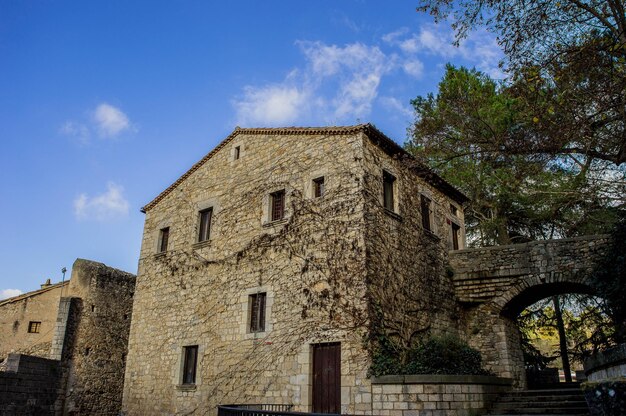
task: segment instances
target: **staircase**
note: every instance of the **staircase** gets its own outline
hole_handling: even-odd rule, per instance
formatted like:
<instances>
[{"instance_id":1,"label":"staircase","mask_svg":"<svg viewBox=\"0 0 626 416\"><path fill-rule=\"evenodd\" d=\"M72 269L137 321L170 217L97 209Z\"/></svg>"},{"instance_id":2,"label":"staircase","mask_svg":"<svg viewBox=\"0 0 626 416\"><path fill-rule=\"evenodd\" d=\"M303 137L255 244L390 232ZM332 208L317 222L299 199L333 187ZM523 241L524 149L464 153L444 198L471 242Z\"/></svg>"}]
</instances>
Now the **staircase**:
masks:
<instances>
[{"instance_id":1,"label":"staircase","mask_svg":"<svg viewBox=\"0 0 626 416\"><path fill-rule=\"evenodd\" d=\"M560 386L554 388L539 390L533 390L515 391L504 394L498 398L489 414L495 416L507 416L511 415L522 416L554 415L569 416L589 416L589 410L583 394L578 385L566 383L560 383Z\"/></svg>"}]
</instances>

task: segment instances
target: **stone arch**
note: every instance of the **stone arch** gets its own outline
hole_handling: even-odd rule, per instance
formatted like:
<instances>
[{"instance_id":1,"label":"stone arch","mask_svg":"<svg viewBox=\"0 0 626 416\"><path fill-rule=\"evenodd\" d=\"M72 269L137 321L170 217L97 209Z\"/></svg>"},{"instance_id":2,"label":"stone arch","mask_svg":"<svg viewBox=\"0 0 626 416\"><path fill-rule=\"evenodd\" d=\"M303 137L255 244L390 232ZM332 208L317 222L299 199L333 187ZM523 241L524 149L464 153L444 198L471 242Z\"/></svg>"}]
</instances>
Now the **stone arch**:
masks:
<instances>
[{"instance_id":1,"label":"stone arch","mask_svg":"<svg viewBox=\"0 0 626 416\"><path fill-rule=\"evenodd\" d=\"M597 260L603 256L608 242L608 236L586 236L560 240L536 241L522 244L461 250L450 252L450 265L454 272L452 279L461 315L460 324L470 345L481 351L485 367L500 376L513 378L515 388L525 388L525 369L518 328L515 319L524 308L538 300L558 294L573 293L595 294L592 288L586 281Z\"/></svg>"},{"instance_id":2,"label":"stone arch","mask_svg":"<svg viewBox=\"0 0 626 416\"><path fill-rule=\"evenodd\" d=\"M499 312L500 315L511 318L515 318L528 306L540 300L553 296L573 293L576 294L587 294L591 295L595 294L595 290L583 281L565 281L535 284L519 284L511 288L509 292L505 293L493 300L492 309Z\"/></svg>"}]
</instances>

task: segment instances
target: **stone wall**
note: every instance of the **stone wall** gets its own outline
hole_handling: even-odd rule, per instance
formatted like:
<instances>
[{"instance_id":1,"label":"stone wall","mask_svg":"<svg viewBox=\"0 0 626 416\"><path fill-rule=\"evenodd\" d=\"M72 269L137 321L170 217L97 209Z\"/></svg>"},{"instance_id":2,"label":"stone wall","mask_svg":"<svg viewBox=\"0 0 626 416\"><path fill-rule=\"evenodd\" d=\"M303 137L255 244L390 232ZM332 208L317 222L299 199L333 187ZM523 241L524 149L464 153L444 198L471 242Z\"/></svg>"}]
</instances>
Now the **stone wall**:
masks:
<instances>
[{"instance_id":1,"label":"stone wall","mask_svg":"<svg viewBox=\"0 0 626 416\"><path fill-rule=\"evenodd\" d=\"M60 283L48 286L36 291L0 301L0 333L4 334L0 339L0 362L7 357L9 353L19 353L47 358L49 355L52 337L53 336L58 306L62 290L67 294L68 281L64 284ZM29 332L29 322L40 322L36 333Z\"/></svg>"},{"instance_id":2,"label":"stone wall","mask_svg":"<svg viewBox=\"0 0 626 416\"><path fill-rule=\"evenodd\" d=\"M445 293L432 298L433 305L452 293L451 281L442 278L447 239L443 224L432 236L412 238L410 244L429 241L437 255L433 263L426 260L433 252L424 249L418 256L395 255L408 247L401 240L419 229L418 204L407 195L415 190L408 173L387 154L376 152L365 132L327 129L286 129L281 134L262 129L237 131L194 167L147 208L125 380L123 409L128 415L181 413L202 414L214 412L217 405L232 402L291 404L299 411L311 411L311 353L314 343L341 342L341 409L342 413L372 414L371 387L367 374L370 357L363 341L371 331L372 294L366 286L375 280L380 289L391 279L408 276L400 285L408 290L413 273L394 275L394 268L419 265L419 274L435 272L434 280ZM399 179L396 192L401 213L391 213L381 233L389 233L392 245L384 247L367 239L379 237L378 230L366 235L366 222L387 214L380 210L382 170L389 163ZM267 293L266 331L249 332L249 296L257 293ZM184 347L198 345L198 364L195 384L182 385L182 360ZM285 188L287 201L285 220L270 222L267 216L271 193ZM210 241L198 242L199 210L213 207ZM442 311L454 302L450 298L433 314L420 317L442 327L453 320L451 311ZM324 176L325 196L316 199L312 191L312 179ZM159 235L166 227L170 233L166 252L159 252ZM388 290L378 297L377 304L395 305ZM435 200L439 202L438 190L428 188ZM393 266L385 269L386 255ZM445 222L445 217L437 217L437 223ZM240 157L234 158L236 146ZM384 248L384 255L374 254Z\"/></svg>"},{"instance_id":3,"label":"stone wall","mask_svg":"<svg viewBox=\"0 0 626 416\"><path fill-rule=\"evenodd\" d=\"M117 415L121 408L125 362L131 318L135 279L134 275L107 266L101 263L81 259L77 259L73 266L69 292L77 296L65 305L60 311L59 320L68 322L65 328L59 327L59 331L64 330L65 335L62 347L56 346L56 353L61 351L62 366L64 373L65 390L63 407L68 414L84 414Z\"/></svg>"},{"instance_id":4,"label":"stone wall","mask_svg":"<svg viewBox=\"0 0 626 416\"><path fill-rule=\"evenodd\" d=\"M450 264L454 274L453 279L456 296L461 306L461 326L469 344L481 351L486 367L500 376L514 378L516 387L521 388L525 386L525 373L519 333L515 320L523 308L541 299L554 295L568 293L592 293L592 289L586 283L588 273L603 254L608 240L608 236L586 236L559 240L536 241L524 244L461 250L450 253Z\"/></svg>"},{"instance_id":5,"label":"stone wall","mask_svg":"<svg viewBox=\"0 0 626 416\"><path fill-rule=\"evenodd\" d=\"M498 395L510 389L512 379L484 376L453 376L431 375L417 375L415 376L387 376L372 379L372 413L381 416L473 416L483 414L487 412Z\"/></svg>"},{"instance_id":6,"label":"stone wall","mask_svg":"<svg viewBox=\"0 0 626 416\"><path fill-rule=\"evenodd\" d=\"M584 364L585 374L590 382L594 382L618 378L626 378L626 344L620 344L620 345L605 351L597 353L585 360Z\"/></svg>"},{"instance_id":7,"label":"stone wall","mask_svg":"<svg viewBox=\"0 0 626 416\"><path fill-rule=\"evenodd\" d=\"M0 416L50 415L54 413L54 406L59 390L59 361L18 354L9 354L4 369L0 373Z\"/></svg>"},{"instance_id":8,"label":"stone wall","mask_svg":"<svg viewBox=\"0 0 626 416\"><path fill-rule=\"evenodd\" d=\"M368 292L372 305L372 312L377 320L375 330L381 329L402 347L408 347L431 335L453 334L458 336L457 307L454 296L454 287L447 269L452 221L460 225L464 236L464 223L461 205L416 175L414 171L415 161L401 156L391 157L379 147L367 140L365 144L364 165L366 169L365 180L365 191L372 195L365 211L365 224ZM392 211L383 206L383 171L391 173L396 179L394 186L395 206ZM422 194L431 200L431 230L425 229L422 222L421 201ZM451 206L456 208L457 215L452 213Z\"/></svg>"}]
</instances>

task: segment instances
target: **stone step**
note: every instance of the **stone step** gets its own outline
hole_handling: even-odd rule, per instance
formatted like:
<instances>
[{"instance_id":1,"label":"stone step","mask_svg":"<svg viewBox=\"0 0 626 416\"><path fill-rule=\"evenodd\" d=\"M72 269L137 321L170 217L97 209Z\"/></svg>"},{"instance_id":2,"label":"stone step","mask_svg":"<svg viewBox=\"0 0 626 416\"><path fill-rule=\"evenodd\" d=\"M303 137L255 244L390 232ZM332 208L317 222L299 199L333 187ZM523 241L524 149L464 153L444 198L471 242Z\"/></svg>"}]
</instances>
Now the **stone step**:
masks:
<instances>
[{"instance_id":1,"label":"stone step","mask_svg":"<svg viewBox=\"0 0 626 416\"><path fill-rule=\"evenodd\" d=\"M567 389L555 389L533 390L521 390L509 392L506 394L509 395L536 396L541 395L568 395L566 394L582 395L583 394L581 390L577 388L569 388Z\"/></svg>"},{"instance_id":2,"label":"stone step","mask_svg":"<svg viewBox=\"0 0 626 416\"><path fill-rule=\"evenodd\" d=\"M500 413L492 413L488 415L491 416L537 416L537 414L520 414ZM559 415L560 416L589 416L589 412L587 411L583 413L571 413Z\"/></svg>"},{"instance_id":3,"label":"stone step","mask_svg":"<svg viewBox=\"0 0 626 416\"><path fill-rule=\"evenodd\" d=\"M519 408L562 408L583 407L583 408L587 406L586 401L582 400L577 400L575 401L530 401L514 402L498 401L493 407L497 409L510 408L514 409Z\"/></svg>"},{"instance_id":4,"label":"stone step","mask_svg":"<svg viewBox=\"0 0 626 416\"><path fill-rule=\"evenodd\" d=\"M562 408L539 408L541 407L534 408L512 409L493 409L490 415L532 415L536 416L541 415L569 415L573 414L580 415L589 415L589 411L587 407Z\"/></svg>"},{"instance_id":5,"label":"stone step","mask_svg":"<svg viewBox=\"0 0 626 416\"><path fill-rule=\"evenodd\" d=\"M518 402L531 401L585 401L583 394L575 395L553 395L531 396L533 397L526 396L504 395L500 397L500 401Z\"/></svg>"},{"instance_id":6,"label":"stone step","mask_svg":"<svg viewBox=\"0 0 626 416\"><path fill-rule=\"evenodd\" d=\"M553 389L515 391L504 394L494 403L490 413L491 416L528 416L551 415L568 416L572 415L581 416L589 416L589 410L581 390L577 388L557 388Z\"/></svg>"}]
</instances>

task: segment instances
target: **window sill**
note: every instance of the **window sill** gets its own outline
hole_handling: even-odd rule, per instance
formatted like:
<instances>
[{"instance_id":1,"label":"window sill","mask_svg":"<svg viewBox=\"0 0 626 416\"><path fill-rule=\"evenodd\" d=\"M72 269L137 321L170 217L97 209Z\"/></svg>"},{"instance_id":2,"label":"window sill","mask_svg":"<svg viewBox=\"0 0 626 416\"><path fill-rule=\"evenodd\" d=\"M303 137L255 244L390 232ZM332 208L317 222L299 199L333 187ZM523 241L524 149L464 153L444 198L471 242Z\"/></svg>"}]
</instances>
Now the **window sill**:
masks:
<instances>
[{"instance_id":1,"label":"window sill","mask_svg":"<svg viewBox=\"0 0 626 416\"><path fill-rule=\"evenodd\" d=\"M262 342L265 337L267 336L268 332L267 328L265 331L251 332L247 332L245 335L245 339L251 339L257 341Z\"/></svg>"},{"instance_id":2,"label":"window sill","mask_svg":"<svg viewBox=\"0 0 626 416\"><path fill-rule=\"evenodd\" d=\"M384 210L385 214L396 220L401 221L403 221L402 216L397 213L393 211L388 209L389 208L384 208Z\"/></svg>"},{"instance_id":3,"label":"window sill","mask_svg":"<svg viewBox=\"0 0 626 416\"><path fill-rule=\"evenodd\" d=\"M176 385L176 389L180 391L195 391L197 387L197 385L195 384L179 384L181 385Z\"/></svg>"},{"instance_id":4,"label":"window sill","mask_svg":"<svg viewBox=\"0 0 626 416\"><path fill-rule=\"evenodd\" d=\"M156 258L158 258L165 257L167 253L167 251L163 251L161 252L155 253L153 257Z\"/></svg>"},{"instance_id":5,"label":"window sill","mask_svg":"<svg viewBox=\"0 0 626 416\"><path fill-rule=\"evenodd\" d=\"M440 241L441 239L441 237L434 233L436 232L433 231L424 229L424 235L436 241Z\"/></svg>"},{"instance_id":6,"label":"window sill","mask_svg":"<svg viewBox=\"0 0 626 416\"><path fill-rule=\"evenodd\" d=\"M210 240L206 240L198 242L193 243L192 248L197 249L203 248L211 245L211 240L209 239Z\"/></svg>"},{"instance_id":7,"label":"window sill","mask_svg":"<svg viewBox=\"0 0 626 416\"><path fill-rule=\"evenodd\" d=\"M283 218L283 219L272 221L267 222L263 224L263 227L268 228L284 224L288 221L288 218Z\"/></svg>"}]
</instances>

